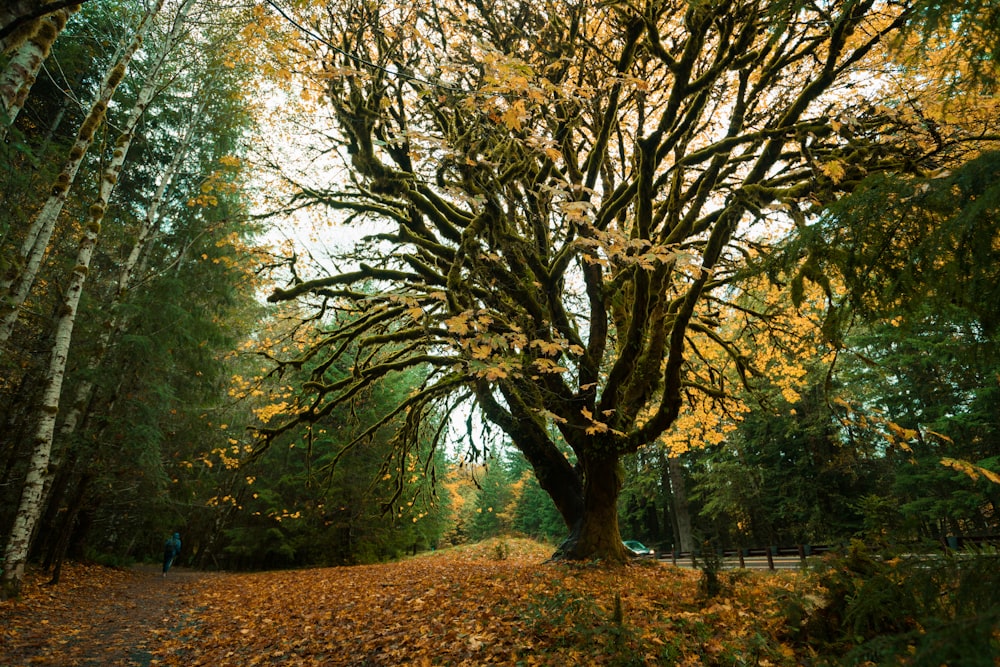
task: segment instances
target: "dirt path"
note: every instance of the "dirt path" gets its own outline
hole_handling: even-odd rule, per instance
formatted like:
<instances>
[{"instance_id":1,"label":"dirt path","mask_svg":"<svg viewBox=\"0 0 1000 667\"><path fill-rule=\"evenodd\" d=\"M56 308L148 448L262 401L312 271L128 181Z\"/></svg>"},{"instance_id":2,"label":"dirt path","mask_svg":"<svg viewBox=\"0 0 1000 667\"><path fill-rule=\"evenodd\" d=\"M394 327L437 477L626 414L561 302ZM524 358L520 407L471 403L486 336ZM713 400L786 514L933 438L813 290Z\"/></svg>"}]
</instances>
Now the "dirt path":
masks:
<instances>
[{"instance_id":1,"label":"dirt path","mask_svg":"<svg viewBox=\"0 0 1000 667\"><path fill-rule=\"evenodd\" d=\"M0 603L0 667L17 667L37 665L96 667L145 667L152 664L152 650L185 623L186 603L199 581L211 575L175 567L164 579L156 566L138 566L125 570L67 565L63 570L60 584L54 587L43 585L47 578L42 573L28 571L21 600Z\"/></svg>"}]
</instances>

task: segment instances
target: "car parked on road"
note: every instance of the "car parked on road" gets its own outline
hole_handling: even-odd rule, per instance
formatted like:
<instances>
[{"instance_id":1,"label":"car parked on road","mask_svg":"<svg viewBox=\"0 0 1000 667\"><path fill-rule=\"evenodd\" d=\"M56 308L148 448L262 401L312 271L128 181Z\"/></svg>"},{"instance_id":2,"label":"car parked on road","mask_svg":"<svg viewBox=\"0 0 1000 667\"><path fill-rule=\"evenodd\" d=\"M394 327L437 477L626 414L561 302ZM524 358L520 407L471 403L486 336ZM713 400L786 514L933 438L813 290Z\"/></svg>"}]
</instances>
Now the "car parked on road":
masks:
<instances>
[{"instance_id":1,"label":"car parked on road","mask_svg":"<svg viewBox=\"0 0 1000 667\"><path fill-rule=\"evenodd\" d=\"M651 549L640 542L635 540L624 540L623 544L628 552L632 555L642 557L655 557L655 550Z\"/></svg>"}]
</instances>

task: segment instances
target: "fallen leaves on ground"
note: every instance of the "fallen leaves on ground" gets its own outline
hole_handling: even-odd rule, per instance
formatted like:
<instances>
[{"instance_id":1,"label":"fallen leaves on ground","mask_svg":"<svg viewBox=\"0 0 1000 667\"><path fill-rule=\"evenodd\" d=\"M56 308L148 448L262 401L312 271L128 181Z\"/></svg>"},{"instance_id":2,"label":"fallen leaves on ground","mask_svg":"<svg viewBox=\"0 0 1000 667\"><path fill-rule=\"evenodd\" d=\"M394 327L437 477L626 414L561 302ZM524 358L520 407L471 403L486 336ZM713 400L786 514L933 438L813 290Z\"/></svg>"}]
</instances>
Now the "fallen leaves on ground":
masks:
<instances>
[{"instance_id":1,"label":"fallen leaves on ground","mask_svg":"<svg viewBox=\"0 0 1000 667\"><path fill-rule=\"evenodd\" d=\"M161 578L158 568L151 566L123 569L67 562L62 569L59 585L47 585L51 575L30 567L24 577L21 598L0 602L0 667L18 667L32 665L114 667L128 667L151 664L153 647L161 643L161 636L174 622L170 617L180 612L181 601L195 581L203 577L200 573L176 570L167 578Z\"/></svg>"},{"instance_id":2,"label":"fallen leaves on ground","mask_svg":"<svg viewBox=\"0 0 1000 667\"><path fill-rule=\"evenodd\" d=\"M150 665L188 666L321 665L471 665L498 664L549 665L663 665L793 665L802 663L782 640L781 602L805 584L798 575L749 572L724 573L724 594L704 600L697 590L700 573L653 562L618 569L545 562L552 548L526 540L508 540L444 550L389 564L201 577L179 590L179 606L164 614L164 628L151 643ZM0 607L0 621L10 615Z\"/></svg>"},{"instance_id":3,"label":"fallen leaves on ground","mask_svg":"<svg viewBox=\"0 0 1000 667\"><path fill-rule=\"evenodd\" d=\"M794 654L776 638L782 623L778 615L779 593L796 584L796 576L743 572L735 577L731 596L705 602L698 599L698 573L657 563L615 569L544 562L552 549L526 540L509 540L503 549L493 542L435 553L391 564L236 575L207 582L190 601L193 623L169 639L156 654L165 665L456 665L509 664L542 665L593 664L796 664Z\"/></svg>"}]
</instances>

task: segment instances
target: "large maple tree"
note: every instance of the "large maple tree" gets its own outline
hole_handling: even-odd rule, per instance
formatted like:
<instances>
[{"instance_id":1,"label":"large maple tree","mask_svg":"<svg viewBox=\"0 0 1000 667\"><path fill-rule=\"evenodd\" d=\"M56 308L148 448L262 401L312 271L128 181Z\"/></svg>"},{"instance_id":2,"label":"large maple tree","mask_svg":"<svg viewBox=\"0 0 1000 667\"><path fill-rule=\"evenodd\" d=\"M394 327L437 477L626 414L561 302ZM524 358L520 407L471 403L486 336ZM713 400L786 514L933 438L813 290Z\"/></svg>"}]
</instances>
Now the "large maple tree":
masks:
<instances>
[{"instance_id":1,"label":"large maple tree","mask_svg":"<svg viewBox=\"0 0 1000 667\"><path fill-rule=\"evenodd\" d=\"M885 57L882 44L908 21L909 1L842 0L814 3L747 0L573 2L556 0L399 3L394 0L349 0L302 8L290 19L301 30L307 73L336 119L332 153L344 157L342 182L302 188L299 197L343 211L352 220L376 220L383 228L346 254L352 268L280 288L269 298L276 302L297 299L351 313L336 319L307 355L333 358L355 349L352 377L328 383L321 363L284 423L261 430L265 437L317 420L334 405L354 399L366 386L405 368L422 367L428 380L393 412L408 415L397 437L401 448L417 440L429 414L446 414L468 398L523 453L568 525L570 537L559 549L566 558L623 561L616 505L622 482L620 457L657 442L675 423L686 401L725 397L729 383L755 377L754 336L767 330L769 312L740 305L740 276L748 261L769 254L778 228L803 223L870 173L940 167L946 152L907 116L871 101Z\"/></svg>"}]
</instances>

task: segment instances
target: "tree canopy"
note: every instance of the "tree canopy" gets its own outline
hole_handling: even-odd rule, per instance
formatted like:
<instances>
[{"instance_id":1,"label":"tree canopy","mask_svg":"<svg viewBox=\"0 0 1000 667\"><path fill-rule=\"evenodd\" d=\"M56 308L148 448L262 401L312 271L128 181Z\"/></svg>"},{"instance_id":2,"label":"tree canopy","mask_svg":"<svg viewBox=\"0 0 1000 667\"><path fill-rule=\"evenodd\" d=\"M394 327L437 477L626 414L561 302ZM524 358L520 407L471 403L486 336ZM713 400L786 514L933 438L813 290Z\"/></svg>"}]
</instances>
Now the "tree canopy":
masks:
<instances>
[{"instance_id":1,"label":"tree canopy","mask_svg":"<svg viewBox=\"0 0 1000 667\"><path fill-rule=\"evenodd\" d=\"M572 532L561 553L572 558L622 559L615 504L621 485L619 459L663 438L686 404L708 398L721 404L731 387L765 381L757 356L765 339L781 335L777 312L741 304L747 266L770 254L781 233L806 222L872 174L918 175L950 166L971 146L968 133L940 133L922 112L922 99L908 94L886 49L918 13L912 2L769 3L737 0L718 2L561 3L556 1L418 5L392 2L341 2L285 15L301 32L295 47L305 80L336 120L328 151L343 158L344 170L323 182L301 183L295 206L318 203L343 212L349 221L374 220L383 228L343 256L350 268L315 279L296 279L269 300L308 299L318 306L355 314L306 354L333 360L355 348L353 377L340 383L308 383L284 426L262 429L265 438L314 419L376 380L407 367L427 367L426 384L399 407L410 415L400 437L416 438L422 413L449 412L467 398L522 451Z\"/></svg>"}]
</instances>

